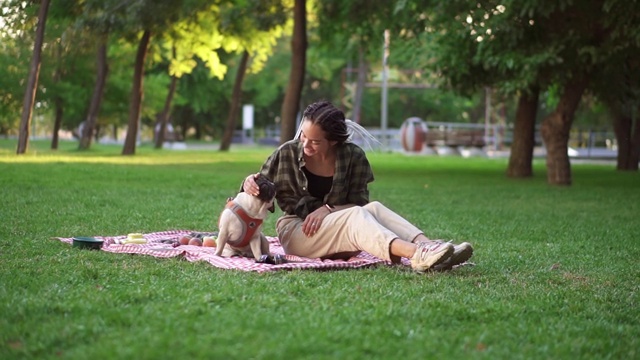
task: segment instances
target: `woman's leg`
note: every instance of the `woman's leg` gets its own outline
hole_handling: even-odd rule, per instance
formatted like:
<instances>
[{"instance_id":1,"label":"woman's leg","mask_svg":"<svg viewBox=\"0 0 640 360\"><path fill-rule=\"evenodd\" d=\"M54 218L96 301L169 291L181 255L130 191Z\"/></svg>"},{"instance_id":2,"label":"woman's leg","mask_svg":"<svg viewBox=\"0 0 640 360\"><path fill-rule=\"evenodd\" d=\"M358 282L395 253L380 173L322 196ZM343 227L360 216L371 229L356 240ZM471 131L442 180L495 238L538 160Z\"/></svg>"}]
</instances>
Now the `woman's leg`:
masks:
<instances>
[{"instance_id":1,"label":"woman's leg","mask_svg":"<svg viewBox=\"0 0 640 360\"><path fill-rule=\"evenodd\" d=\"M412 268L418 271L425 271L446 260L453 253L453 246L445 243L427 247L419 247L415 244L400 238L395 234L378 223L374 217L366 210L361 207L354 207L348 209L337 211L325 217L317 233L309 237L302 232L302 220L294 216L287 216L280 218L276 224L276 229L281 242L286 253L301 256L315 258L325 258L333 255L365 251L379 258L397 263L402 256L410 259Z\"/></svg>"},{"instance_id":2,"label":"woman's leg","mask_svg":"<svg viewBox=\"0 0 640 360\"><path fill-rule=\"evenodd\" d=\"M399 215L388 208L378 201L373 201L362 207L366 210L375 218L377 222L394 233L398 235L401 239L412 242L423 241L428 241L429 239L424 235L422 230L421 230Z\"/></svg>"},{"instance_id":3,"label":"woman's leg","mask_svg":"<svg viewBox=\"0 0 640 360\"><path fill-rule=\"evenodd\" d=\"M399 235L400 239L407 239L421 247L437 247L442 241L436 240L432 240L425 236L423 232L405 219L386 207L381 202L371 202L363 207L375 217L378 222L393 232ZM437 270L449 270L454 266L462 263L468 260L473 254L473 248L471 244L467 242L459 244L452 244L454 248L453 254L445 261L434 268Z\"/></svg>"},{"instance_id":4,"label":"woman's leg","mask_svg":"<svg viewBox=\"0 0 640 360\"><path fill-rule=\"evenodd\" d=\"M372 215L361 207L354 207L334 212L325 217L318 231L313 236L308 236L303 233L301 225L303 220L293 216L283 216L276 222L276 231L286 253L300 256L316 258L325 257L336 254L361 251L365 251L384 260L391 260L390 253L390 245L398 236L378 223Z\"/></svg>"}]
</instances>

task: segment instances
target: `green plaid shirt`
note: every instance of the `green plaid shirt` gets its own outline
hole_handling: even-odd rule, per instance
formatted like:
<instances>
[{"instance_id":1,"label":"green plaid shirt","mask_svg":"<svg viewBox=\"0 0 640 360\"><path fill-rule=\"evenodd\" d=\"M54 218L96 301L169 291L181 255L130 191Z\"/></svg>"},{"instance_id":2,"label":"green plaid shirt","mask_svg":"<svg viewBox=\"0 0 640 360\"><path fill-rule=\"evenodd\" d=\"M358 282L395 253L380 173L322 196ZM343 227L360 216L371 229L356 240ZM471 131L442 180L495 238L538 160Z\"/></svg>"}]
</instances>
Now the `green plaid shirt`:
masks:
<instances>
[{"instance_id":1,"label":"green plaid shirt","mask_svg":"<svg viewBox=\"0 0 640 360\"><path fill-rule=\"evenodd\" d=\"M261 172L276 184L276 199L279 206L287 215L296 215L304 220L307 215L325 204L333 206L338 205L352 204L363 206L369 202L368 184L374 180L373 174L368 160L363 149L352 143L345 143L337 148L336 166L331 191L322 199L314 198L308 190L308 181L302 169L305 165L302 142L296 140L290 140L279 147L265 162L262 167Z\"/></svg>"}]
</instances>

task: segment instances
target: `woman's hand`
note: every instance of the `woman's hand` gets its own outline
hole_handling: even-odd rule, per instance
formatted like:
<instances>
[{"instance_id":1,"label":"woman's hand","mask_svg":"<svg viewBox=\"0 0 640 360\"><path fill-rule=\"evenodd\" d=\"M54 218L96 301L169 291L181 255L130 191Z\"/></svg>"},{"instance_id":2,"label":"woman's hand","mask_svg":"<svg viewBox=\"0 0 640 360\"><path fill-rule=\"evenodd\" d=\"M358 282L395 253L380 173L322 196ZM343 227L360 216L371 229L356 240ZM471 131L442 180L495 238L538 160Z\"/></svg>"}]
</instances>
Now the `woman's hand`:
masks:
<instances>
[{"instance_id":1,"label":"woman's hand","mask_svg":"<svg viewBox=\"0 0 640 360\"><path fill-rule=\"evenodd\" d=\"M317 232L321 225L324 219L330 212L325 206L322 206L317 209L308 215L303 222L302 227L303 233L309 237L313 236Z\"/></svg>"},{"instance_id":2,"label":"woman's hand","mask_svg":"<svg viewBox=\"0 0 640 360\"><path fill-rule=\"evenodd\" d=\"M253 174L249 175L244 181L243 186L244 193L245 192L250 195L255 196L259 195L259 187L254 179L260 174L258 173L255 174Z\"/></svg>"}]
</instances>

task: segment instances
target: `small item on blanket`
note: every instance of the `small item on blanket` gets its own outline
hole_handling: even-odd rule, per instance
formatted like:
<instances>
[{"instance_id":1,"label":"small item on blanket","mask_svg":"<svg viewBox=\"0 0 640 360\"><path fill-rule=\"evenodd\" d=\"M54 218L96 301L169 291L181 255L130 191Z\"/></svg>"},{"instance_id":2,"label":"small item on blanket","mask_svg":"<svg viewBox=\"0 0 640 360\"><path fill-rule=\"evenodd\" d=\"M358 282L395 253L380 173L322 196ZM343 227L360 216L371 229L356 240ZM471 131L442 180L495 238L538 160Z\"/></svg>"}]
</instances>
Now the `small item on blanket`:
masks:
<instances>
[{"instance_id":1,"label":"small item on blanket","mask_svg":"<svg viewBox=\"0 0 640 360\"><path fill-rule=\"evenodd\" d=\"M148 242L147 241L141 233L129 233L125 239L117 240L116 239L116 243L123 244L145 244Z\"/></svg>"},{"instance_id":2,"label":"small item on blanket","mask_svg":"<svg viewBox=\"0 0 640 360\"><path fill-rule=\"evenodd\" d=\"M156 242L166 244L174 245L179 242L175 239L161 239Z\"/></svg>"},{"instance_id":3,"label":"small item on blanket","mask_svg":"<svg viewBox=\"0 0 640 360\"><path fill-rule=\"evenodd\" d=\"M187 235L181 235L178 241L179 246L180 245L188 245L191 240L191 236Z\"/></svg>"},{"instance_id":4,"label":"small item on blanket","mask_svg":"<svg viewBox=\"0 0 640 360\"><path fill-rule=\"evenodd\" d=\"M93 249L98 250L102 248L103 244L103 240L99 240L93 237L74 237L72 240L72 246L77 248L86 249Z\"/></svg>"},{"instance_id":5,"label":"small item on blanket","mask_svg":"<svg viewBox=\"0 0 640 360\"><path fill-rule=\"evenodd\" d=\"M262 255L259 259L255 259L257 263L261 263L275 265L279 265L289 263L304 263L308 261L302 261L288 260L285 256L281 254L270 255L264 254L266 255Z\"/></svg>"},{"instance_id":6,"label":"small item on blanket","mask_svg":"<svg viewBox=\"0 0 640 360\"><path fill-rule=\"evenodd\" d=\"M217 245L217 237L213 236L204 236L202 239L203 244L202 245L206 247L216 247Z\"/></svg>"},{"instance_id":7,"label":"small item on blanket","mask_svg":"<svg viewBox=\"0 0 640 360\"><path fill-rule=\"evenodd\" d=\"M192 238L195 237L202 239L205 237L216 237L217 239L218 233L219 232L191 232L190 235Z\"/></svg>"},{"instance_id":8,"label":"small item on blanket","mask_svg":"<svg viewBox=\"0 0 640 360\"><path fill-rule=\"evenodd\" d=\"M258 263L262 263L274 265L284 264L287 260L280 254L270 255L265 254L255 261Z\"/></svg>"},{"instance_id":9,"label":"small item on blanket","mask_svg":"<svg viewBox=\"0 0 640 360\"><path fill-rule=\"evenodd\" d=\"M190 245L195 246L216 247L216 240L219 232L191 232L190 234L181 236L178 240L178 245Z\"/></svg>"}]
</instances>

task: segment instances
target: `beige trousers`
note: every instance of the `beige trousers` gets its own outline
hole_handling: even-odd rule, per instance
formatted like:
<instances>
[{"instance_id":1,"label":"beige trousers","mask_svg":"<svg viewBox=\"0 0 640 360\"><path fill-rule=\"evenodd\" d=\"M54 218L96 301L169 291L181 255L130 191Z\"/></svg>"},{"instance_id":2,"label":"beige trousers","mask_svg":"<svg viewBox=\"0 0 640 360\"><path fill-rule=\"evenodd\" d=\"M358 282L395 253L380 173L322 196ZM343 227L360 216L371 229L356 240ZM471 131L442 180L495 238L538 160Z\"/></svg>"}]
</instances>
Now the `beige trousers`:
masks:
<instances>
[{"instance_id":1,"label":"beige trousers","mask_svg":"<svg viewBox=\"0 0 640 360\"><path fill-rule=\"evenodd\" d=\"M357 206L342 210L332 212L326 216L317 232L311 236L305 235L302 230L303 220L294 215L286 215L279 218L276 224L276 231L285 253L304 257L315 258L347 257L365 251L379 258L386 260L391 260L389 249L390 243L395 239L411 241L423 232L403 218L379 202L373 202L361 207Z\"/></svg>"}]
</instances>

